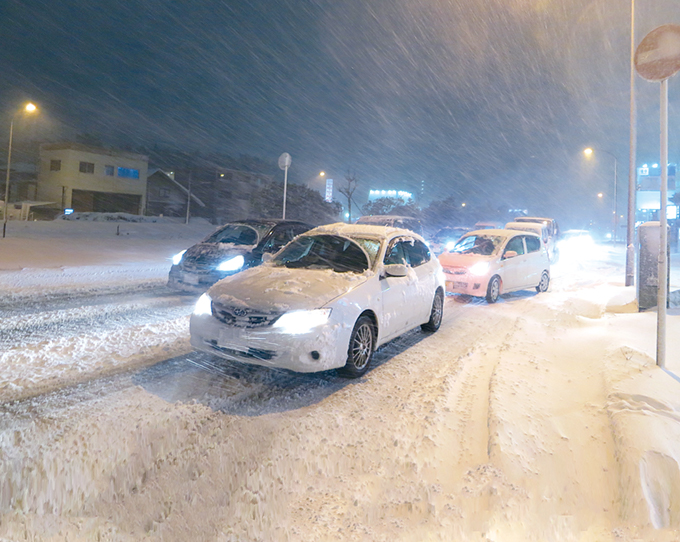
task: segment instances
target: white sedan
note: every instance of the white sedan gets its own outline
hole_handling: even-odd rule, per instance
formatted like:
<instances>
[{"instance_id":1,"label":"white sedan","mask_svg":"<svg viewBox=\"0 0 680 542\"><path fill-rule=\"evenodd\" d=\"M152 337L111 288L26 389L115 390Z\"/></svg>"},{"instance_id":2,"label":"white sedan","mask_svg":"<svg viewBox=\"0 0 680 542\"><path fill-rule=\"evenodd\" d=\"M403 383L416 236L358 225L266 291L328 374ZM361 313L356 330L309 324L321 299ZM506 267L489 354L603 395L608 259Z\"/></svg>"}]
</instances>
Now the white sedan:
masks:
<instances>
[{"instance_id":1,"label":"white sedan","mask_svg":"<svg viewBox=\"0 0 680 542\"><path fill-rule=\"evenodd\" d=\"M443 267L446 277L446 291L480 297L484 296L489 303L494 303L502 293L536 287L537 292L544 292L549 288L550 274L550 262L546 247L537 234L515 230L495 229L471 231L462 237L453 248L439 256L439 260Z\"/></svg>"},{"instance_id":2,"label":"white sedan","mask_svg":"<svg viewBox=\"0 0 680 542\"><path fill-rule=\"evenodd\" d=\"M347 377L360 377L368 369L374 349L419 325L424 331L437 332L442 320L444 296L444 276L440 265L420 236L408 230L379 226L337 223L316 228L296 238L268 262L218 282L199 298L191 320L191 343L194 348L231 360L301 372L314 372L337 368Z\"/></svg>"}]
</instances>

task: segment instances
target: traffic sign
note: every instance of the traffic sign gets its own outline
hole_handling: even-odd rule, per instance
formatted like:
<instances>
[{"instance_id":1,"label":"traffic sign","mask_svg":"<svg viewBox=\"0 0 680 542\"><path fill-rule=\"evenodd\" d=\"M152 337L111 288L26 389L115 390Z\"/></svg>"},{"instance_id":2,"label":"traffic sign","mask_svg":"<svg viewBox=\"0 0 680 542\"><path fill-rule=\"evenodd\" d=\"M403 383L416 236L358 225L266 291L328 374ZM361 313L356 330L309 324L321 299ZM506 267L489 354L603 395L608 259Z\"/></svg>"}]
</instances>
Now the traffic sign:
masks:
<instances>
[{"instance_id":1,"label":"traffic sign","mask_svg":"<svg viewBox=\"0 0 680 542\"><path fill-rule=\"evenodd\" d=\"M634 60L635 67L640 76L649 81L661 81L672 76L680 70L680 25L666 24L653 30L641 41L636 50Z\"/></svg>"}]
</instances>

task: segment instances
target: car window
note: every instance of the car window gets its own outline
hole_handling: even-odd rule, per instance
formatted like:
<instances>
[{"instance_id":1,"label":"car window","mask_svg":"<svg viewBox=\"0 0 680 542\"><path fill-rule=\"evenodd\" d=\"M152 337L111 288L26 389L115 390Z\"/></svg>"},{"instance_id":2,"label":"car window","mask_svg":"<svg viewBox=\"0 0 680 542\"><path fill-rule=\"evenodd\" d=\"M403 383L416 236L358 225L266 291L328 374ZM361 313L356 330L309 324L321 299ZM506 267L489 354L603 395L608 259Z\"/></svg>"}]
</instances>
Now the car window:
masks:
<instances>
[{"instance_id":1,"label":"car window","mask_svg":"<svg viewBox=\"0 0 680 542\"><path fill-rule=\"evenodd\" d=\"M296 238L283 249L272 262L276 266L284 266L290 268L323 269L331 269L337 272L351 272L360 273L368 269L369 262L366 254L358 244L352 240L343 237L332 235L310 235Z\"/></svg>"},{"instance_id":2,"label":"car window","mask_svg":"<svg viewBox=\"0 0 680 542\"><path fill-rule=\"evenodd\" d=\"M276 228L271 232L263 246L263 252L273 252L277 251L289 242L295 236L291 226L282 226Z\"/></svg>"},{"instance_id":3,"label":"car window","mask_svg":"<svg viewBox=\"0 0 680 542\"><path fill-rule=\"evenodd\" d=\"M522 255L525 253L523 241L521 236L516 236L511 239L507 244L505 250L506 254L509 251L515 251L518 255Z\"/></svg>"},{"instance_id":4,"label":"car window","mask_svg":"<svg viewBox=\"0 0 680 542\"><path fill-rule=\"evenodd\" d=\"M404 243L404 248L406 249L406 253L411 266L416 267L422 265L430 260L430 252L425 244L418 240L414 240L413 243Z\"/></svg>"},{"instance_id":5,"label":"car window","mask_svg":"<svg viewBox=\"0 0 680 542\"><path fill-rule=\"evenodd\" d=\"M354 241L365 250L369 257L371 267L375 264L381 244L380 242L374 239L361 238L353 237Z\"/></svg>"},{"instance_id":6,"label":"car window","mask_svg":"<svg viewBox=\"0 0 680 542\"><path fill-rule=\"evenodd\" d=\"M257 245L259 238L258 232L252 226L241 224L229 224L218 230L205 240L208 243L218 243L242 245Z\"/></svg>"},{"instance_id":7,"label":"car window","mask_svg":"<svg viewBox=\"0 0 680 542\"><path fill-rule=\"evenodd\" d=\"M525 239L527 251L529 253L540 251L541 245L541 240L535 237L531 236L527 236Z\"/></svg>"},{"instance_id":8,"label":"car window","mask_svg":"<svg viewBox=\"0 0 680 542\"><path fill-rule=\"evenodd\" d=\"M401 264L405 265L408 263L404 249L403 242L399 241L391 244L387 251L383 262L385 265L396 264Z\"/></svg>"},{"instance_id":9,"label":"car window","mask_svg":"<svg viewBox=\"0 0 680 542\"><path fill-rule=\"evenodd\" d=\"M500 246L504 239L503 237L490 235L468 235L458 241L451 251L452 252L464 254L475 254L490 255L494 253L496 249Z\"/></svg>"}]
</instances>

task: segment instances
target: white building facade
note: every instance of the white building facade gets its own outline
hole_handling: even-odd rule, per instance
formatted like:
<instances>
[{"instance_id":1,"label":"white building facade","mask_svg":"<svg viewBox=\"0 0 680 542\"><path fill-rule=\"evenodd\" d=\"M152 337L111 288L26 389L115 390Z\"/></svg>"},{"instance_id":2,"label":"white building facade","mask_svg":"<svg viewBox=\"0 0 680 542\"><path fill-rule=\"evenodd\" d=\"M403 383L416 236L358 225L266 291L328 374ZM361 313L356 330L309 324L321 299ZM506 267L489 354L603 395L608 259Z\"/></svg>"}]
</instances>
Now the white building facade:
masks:
<instances>
[{"instance_id":1,"label":"white building facade","mask_svg":"<svg viewBox=\"0 0 680 542\"><path fill-rule=\"evenodd\" d=\"M71 209L76 212L123 212L133 214L143 214L146 205L148 157L140 154L96 148L76 143L54 143L41 145L40 149L38 181L38 196L39 200L55 202L62 210Z\"/></svg>"}]
</instances>

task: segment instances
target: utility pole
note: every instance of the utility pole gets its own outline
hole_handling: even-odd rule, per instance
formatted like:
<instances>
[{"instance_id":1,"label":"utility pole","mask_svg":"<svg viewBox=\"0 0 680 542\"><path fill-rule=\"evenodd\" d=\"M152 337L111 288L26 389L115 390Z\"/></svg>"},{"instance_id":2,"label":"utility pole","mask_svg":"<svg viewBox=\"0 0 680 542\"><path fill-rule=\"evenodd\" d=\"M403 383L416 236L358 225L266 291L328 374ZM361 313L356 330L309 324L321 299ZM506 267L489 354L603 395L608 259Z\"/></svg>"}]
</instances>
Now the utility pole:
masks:
<instances>
[{"instance_id":1,"label":"utility pole","mask_svg":"<svg viewBox=\"0 0 680 542\"><path fill-rule=\"evenodd\" d=\"M350 223L352 222L352 195L356 189L356 185L358 181L355 173L350 174L349 171L345 177L347 182L347 186L338 188L338 191L347 198L348 202L348 218L347 222Z\"/></svg>"}]
</instances>

